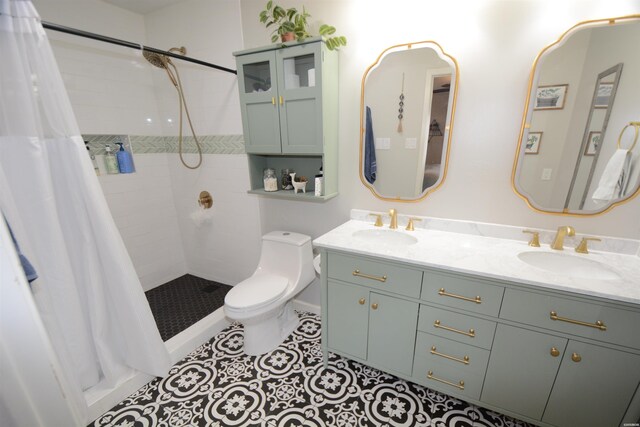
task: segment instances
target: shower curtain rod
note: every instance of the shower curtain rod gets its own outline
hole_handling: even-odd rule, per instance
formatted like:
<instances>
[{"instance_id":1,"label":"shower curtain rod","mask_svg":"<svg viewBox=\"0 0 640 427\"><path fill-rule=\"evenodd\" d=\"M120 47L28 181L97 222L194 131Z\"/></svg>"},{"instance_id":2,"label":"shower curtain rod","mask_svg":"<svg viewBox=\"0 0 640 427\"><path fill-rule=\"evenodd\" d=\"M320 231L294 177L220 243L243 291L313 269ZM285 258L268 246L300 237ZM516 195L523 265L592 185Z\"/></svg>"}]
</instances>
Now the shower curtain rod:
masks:
<instances>
[{"instance_id":1,"label":"shower curtain rod","mask_svg":"<svg viewBox=\"0 0 640 427\"><path fill-rule=\"evenodd\" d=\"M196 59L184 56L170 52L119 39L114 38L93 33L44 21L41 22L44 28L95 40L139 50L145 50L154 53L167 56L223 71L237 75L237 71L232 69L213 64Z\"/></svg>"}]
</instances>

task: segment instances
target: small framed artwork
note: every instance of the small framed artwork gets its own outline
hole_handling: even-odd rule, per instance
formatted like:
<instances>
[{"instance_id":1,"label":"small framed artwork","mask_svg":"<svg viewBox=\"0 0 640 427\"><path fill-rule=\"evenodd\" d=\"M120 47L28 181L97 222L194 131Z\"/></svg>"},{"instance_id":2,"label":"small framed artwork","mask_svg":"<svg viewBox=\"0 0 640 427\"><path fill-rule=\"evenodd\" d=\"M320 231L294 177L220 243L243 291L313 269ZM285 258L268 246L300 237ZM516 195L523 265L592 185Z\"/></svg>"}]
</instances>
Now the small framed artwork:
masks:
<instances>
[{"instance_id":1,"label":"small framed artwork","mask_svg":"<svg viewBox=\"0 0 640 427\"><path fill-rule=\"evenodd\" d=\"M536 90L536 94L534 110L552 110L563 109L568 88L568 84L555 85L539 86Z\"/></svg>"},{"instance_id":2,"label":"small framed artwork","mask_svg":"<svg viewBox=\"0 0 640 427\"><path fill-rule=\"evenodd\" d=\"M542 132L529 132L526 143L525 148L525 154L538 154L539 152L542 136Z\"/></svg>"},{"instance_id":3,"label":"small framed artwork","mask_svg":"<svg viewBox=\"0 0 640 427\"><path fill-rule=\"evenodd\" d=\"M594 105L594 108L608 108L610 99L612 92L613 87L614 83L599 83L598 89Z\"/></svg>"},{"instance_id":4,"label":"small framed artwork","mask_svg":"<svg viewBox=\"0 0 640 427\"><path fill-rule=\"evenodd\" d=\"M597 131L591 131L588 136L588 142L585 148L584 156L594 156L598 149L600 142L601 132Z\"/></svg>"}]
</instances>

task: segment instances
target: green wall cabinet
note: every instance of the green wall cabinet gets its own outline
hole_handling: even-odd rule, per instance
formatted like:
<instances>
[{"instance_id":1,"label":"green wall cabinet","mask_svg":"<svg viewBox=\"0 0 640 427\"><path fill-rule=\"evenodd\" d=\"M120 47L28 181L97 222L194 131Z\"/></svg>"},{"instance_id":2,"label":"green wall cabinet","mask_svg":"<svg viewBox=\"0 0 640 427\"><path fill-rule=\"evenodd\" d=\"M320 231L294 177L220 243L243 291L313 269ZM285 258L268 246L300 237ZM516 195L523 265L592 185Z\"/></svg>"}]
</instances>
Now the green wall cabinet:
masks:
<instances>
[{"instance_id":1,"label":"green wall cabinet","mask_svg":"<svg viewBox=\"0 0 640 427\"><path fill-rule=\"evenodd\" d=\"M263 192L262 172L264 168L273 167L279 175L283 168L294 169L298 176L303 175L309 178L306 196L301 193L294 198L309 200L314 193L313 178L322 166L325 182L325 196L310 201L322 201L334 196L337 191L338 86L338 67L337 52L328 50L320 38L312 38L300 43L277 44L234 53L238 70L238 85L246 153L250 156L251 192L281 198L292 198L293 191Z\"/></svg>"},{"instance_id":2,"label":"green wall cabinet","mask_svg":"<svg viewBox=\"0 0 640 427\"><path fill-rule=\"evenodd\" d=\"M541 426L575 427L634 425L640 417L640 344L636 330L640 322L639 305L544 289L530 285L425 267L329 249L322 249L322 351L332 351L436 390Z\"/></svg>"}]
</instances>

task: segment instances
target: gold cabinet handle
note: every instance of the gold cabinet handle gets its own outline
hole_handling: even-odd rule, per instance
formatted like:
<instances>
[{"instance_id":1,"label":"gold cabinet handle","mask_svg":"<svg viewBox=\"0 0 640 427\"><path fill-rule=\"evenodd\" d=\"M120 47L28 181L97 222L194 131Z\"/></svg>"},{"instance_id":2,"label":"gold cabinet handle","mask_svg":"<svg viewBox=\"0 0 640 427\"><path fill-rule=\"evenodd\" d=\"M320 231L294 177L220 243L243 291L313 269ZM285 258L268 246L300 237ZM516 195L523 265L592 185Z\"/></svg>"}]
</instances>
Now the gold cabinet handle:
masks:
<instances>
[{"instance_id":1,"label":"gold cabinet handle","mask_svg":"<svg viewBox=\"0 0 640 427\"><path fill-rule=\"evenodd\" d=\"M378 309L378 305L377 303L373 303L371 306L371 307L373 310L377 310Z\"/></svg>"},{"instance_id":2,"label":"gold cabinet handle","mask_svg":"<svg viewBox=\"0 0 640 427\"><path fill-rule=\"evenodd\" d=\"M579 354L574 352L571 357L572 361L577 363L581 361L582 359L582 358Z\"/></svg>"},{"instance_id":3,"label":"gold cabinet handle","mask_svg":"<svg viewBox=\"0 0 640 427\"><path fill-rule=\"evenodd\" d=\"M283 97L281 96L280 95L279 100L280 105L283 105Z\"/></svg>"},{"instance_id":4,"label":"gold cabinet handle","mask_svg":"<svg viewBox=\"0 0 640 427\"><path fill-rule=\"evenodd\" d=\"M475 330L470 328L468 332L442 325L441 324L440 320L436 320L434 323L434 327L444 329L453 332L471 337L475 337Z\"/></svg>"},{"instance_id":5,"label":"gold cabinet handle","mask_svg":"<svg viewBox=\"0 0 640 427\"><path fill-rule=\"evenodd\" d=\"M475 298L472 298L446 292L444 288L440 288L438 292L439 296L445 296L463 300L465 301L474 302L480 305L482 301L480 296L476 296Z\"/></svg>"},{"instance_id":6,"label":"gold cabinet handle","mask_svg":"<svg viewBox=\"0 0 640 427\"><path fill-rule=\"evenodd\" d=\"M365 298L360 298L358 302L360 305L364 305L366 301Z\"/></svg>"},{"instance_id":7,"label":"gold cabinet handle","mask_svg":"<svg viewBox=\"0 0 640 427\"><path fill-rule=\"evenodd\" d=\"M275 97L272 97L272 105L276 105L276 102Z\"/></svg>"},{"instance_id":8,"label":"gold cabinet handle","mask_svg":"<svg viewBox=\"0 0 640 427\"><path fill-rule=\"evenodd\" d=\"M465 383L461 379L457 384L443 379L438 378L434 376L432 371L428 371L427 378L436 381L455 387L461 390L464 390Z\"/></svg>"},{"instance_id":9,"label":"gold cabinet handle","mask_svg":"<svg viewBox=\"0 0 640 427\"><path fill-rule=\"evenodd\" d=\"M550 350L550 355L554 357L558 357L560 353L558 349L554 347L553 346Z\"/></svg>"},{"instance_id":10,"label":"gold cabinet handle","mask_svg":"<svg viewBox=\"0 0 640 427\"><path fill-rule=\"evenodd\" d=\"M370 279L382 282L386 282L387 278L386 274L382 276L374 276L362 273L361 273L359 269L357 269L352 272L353 276L356 276Z\"/></svg>"},{"instance_id":11,"label":"gold cabinet handle","mask_svg":"<svg viewBox=\"0 0 640 427\"><path fill-rule=\"evenodd\" d=\"M550 319L556 321L561 321L565 322L594 328L598 329L602 331L606 331L607 329L606 325L600 320L599 320L594 323L590 323L572 319L567 318L558 316L556 311L550 311Z\"/></svg>"},{"instance_id":12,"label":"gold cabinet handle","mask_svg":"<svg viewBox=\"0 0 640 427\"><path fill-rule=\"evenodd\" d=\"M431 354L445 358L451 360L468 365L470 362L469 356L464 356L463 358L459 358L445 354L437 352L436 346L432 346L430 352Z\"/></svg>"}]
</instances>

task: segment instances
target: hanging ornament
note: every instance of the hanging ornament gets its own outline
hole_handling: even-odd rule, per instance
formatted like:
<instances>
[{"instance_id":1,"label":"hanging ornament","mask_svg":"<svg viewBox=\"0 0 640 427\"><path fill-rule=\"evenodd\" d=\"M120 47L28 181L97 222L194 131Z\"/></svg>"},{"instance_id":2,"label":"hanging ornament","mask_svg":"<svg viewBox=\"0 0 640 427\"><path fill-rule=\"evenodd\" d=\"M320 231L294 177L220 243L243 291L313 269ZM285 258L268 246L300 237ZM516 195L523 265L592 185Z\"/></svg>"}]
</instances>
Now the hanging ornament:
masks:
<instances>
[{"instance_id":1,"label":"hanging ornament","mask_svg":"<svg viewBox=\"0 0 640 427\"><path fill-rule=\"evenodd\" d=\"M398 133L402 133L403 131L402 121L403 117L404 107L404 85L405 75L403 72L402 76L402 80L401 93L399 97L399 106L398 113L399 111L398 118L399 120L397 130Z\"/></svg>"}]
</instances>

